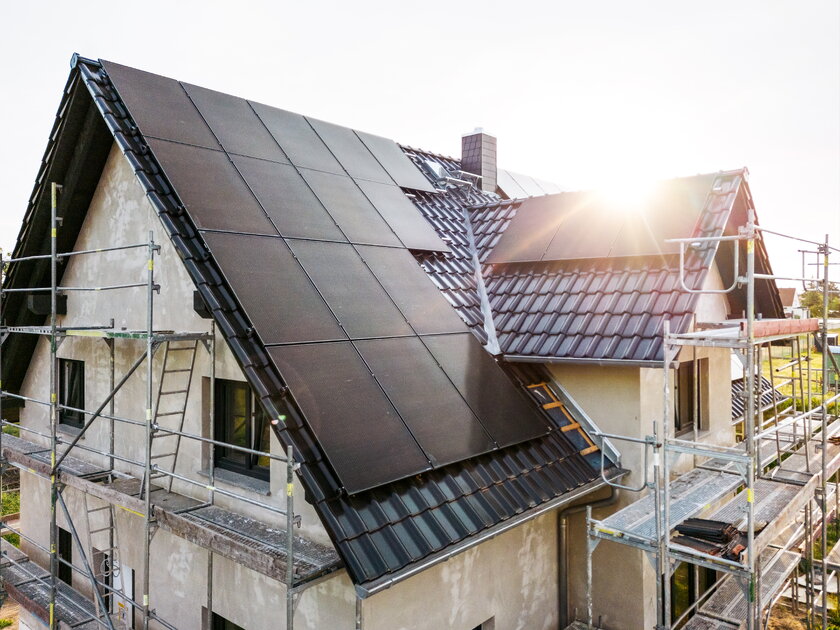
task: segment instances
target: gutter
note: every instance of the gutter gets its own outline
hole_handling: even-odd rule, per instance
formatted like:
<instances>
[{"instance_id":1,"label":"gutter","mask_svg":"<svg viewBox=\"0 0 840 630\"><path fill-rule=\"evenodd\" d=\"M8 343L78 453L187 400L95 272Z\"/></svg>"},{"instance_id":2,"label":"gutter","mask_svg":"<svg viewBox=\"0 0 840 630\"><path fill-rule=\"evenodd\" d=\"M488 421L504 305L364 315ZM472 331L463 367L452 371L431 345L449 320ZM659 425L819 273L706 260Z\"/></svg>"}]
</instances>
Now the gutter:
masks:
<instances>
[{"instance_id":1,"label":"gutter","mask_svg":"<svg viewBox=\"0 0 840 630\"><path fill-rule=\"evenodd\" d=\"M362 584L355 585L357 596L361 599L365 599L391 587L436 565L440 564L461 553L533 519L544 514L569 504L588 494L608 486L604 480L600 478L565 495L558 497L528 511L513 517L486 530L480 534L465 540L416 564L390 575ZM623 475L625 471L618 471L617 475Z\"/></svg>"},{"instance_id":2,"label":"gutter","mask_svg":"<svg viewBox=\"0 0 840 630\"><path fill-rule=\"evenodd\" d=\"M568 364L586 365L590 365L606 367L612 366L627 367L650 368L662 368L662 360L636 360L614 359L597 359L565 357L547 357L524 355L510 355L506 354L502 357L507 361L514 363ZM676 369L678 362L673 362L671 367Z\"/></svg>"}]
</instances>

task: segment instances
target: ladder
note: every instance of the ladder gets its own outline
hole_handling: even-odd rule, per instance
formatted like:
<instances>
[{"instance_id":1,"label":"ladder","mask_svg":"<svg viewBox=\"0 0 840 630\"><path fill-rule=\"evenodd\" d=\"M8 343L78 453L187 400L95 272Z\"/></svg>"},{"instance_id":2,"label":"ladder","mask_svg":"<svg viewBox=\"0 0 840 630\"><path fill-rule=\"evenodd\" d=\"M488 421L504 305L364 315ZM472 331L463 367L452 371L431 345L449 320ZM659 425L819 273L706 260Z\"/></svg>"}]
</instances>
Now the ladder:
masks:
<instances>
[{"instance_id":1,"label":"ladder","mask_svg":"<svg viewBox=\"0 0 840 630\"><path fill-rule=\"evenodd\" d=\"M152 430L152 463L160 469L171 473L175 473L178 458L188 401L194 370L199 341L166 341L162 369L160 376L152 426L159 427ZM165 485L167 492L171 492L174 477L158 470L151 475L151 479L166 477ZM170 433L165 430L170 429L179 433Z\"/></svg>"},{"instance_id":2,"label":"ladder","mask_svg":"<svg viewBox=\"0 0 840 630\"><path fill-rule=\"evenodd\" d=\"M115 627L131 628L132 608L123 606L123 610L115 611L115 596L120 597L124 603L129 600L123 579L116 583L121 574L122 564L120 558L120 547L114 506L91 497L84 492L84 506L88 545L88 555L96 581L107 585L111 590L96 586L101 590L102 598L111 610L100 611L99 599L94 597L95 613L99 619L108 614Z\"/></svg>"}]
</instances>

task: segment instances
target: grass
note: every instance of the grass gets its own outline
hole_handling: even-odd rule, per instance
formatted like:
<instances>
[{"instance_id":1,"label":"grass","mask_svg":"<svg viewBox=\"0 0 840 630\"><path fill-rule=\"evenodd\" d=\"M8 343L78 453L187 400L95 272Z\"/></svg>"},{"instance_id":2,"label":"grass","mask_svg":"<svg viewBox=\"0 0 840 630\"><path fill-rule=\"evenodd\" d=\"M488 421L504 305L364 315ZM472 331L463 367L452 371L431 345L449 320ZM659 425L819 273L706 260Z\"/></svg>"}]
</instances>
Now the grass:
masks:
<instances>
[{"instance_id":1,"label":"grass","mask_svg":"<svg viewBox=\"0 0 840 630\"><path fill-rule=\"evenodd\" d=\"M2 538L6 540L15 547L20 548L20 535L12 533L3 536Z\"/></svg>"},{"instance_id":2,"label":"grass","mask_svg":"<svg viewBox=\"0 0 840 630\"><path fill-rule=\"evenodd\" d=\"M0 619L0 629L5 628L6 628L13 625L14 624L14 620L13 620L5 618L4 619Z\"/></svg>"},{"instance_id":3,"label":"grass","mask_svg":"<svg viewBox=\"0 0 840 630\"><path fill-rule=\"evenodd\" d=\"M15 491L13 492L4 492L2 498L2 516L19 513L20 511L20 491Z\"/></svg>"},{"instance_id":4,"label":"grass","mask_svg":"<svg viewBox=\"0 0 840 630\"><path fill-rule=\"evenodd\" d=\"M799 371L801 366L795 365L776 372L779 367L795 359L794 347L788 346L775 345L771 347L773 363L773 370L765 351L762 357L762 375L776 385L791 378L796 378L796 383L788 383L778 388L781 395L792 396L796 393L796 408L801 411L805 410L804 396L800 390ZM813 346L806 348L803 344L802 349L807 351L800 354L801 358L807 358L811 369L811 398L812 408L817 406L822 402L821 391L823 356ZM808 388L807 377L807 369L808 363L801 363L802 387L807 395ZM829 406L829 412L835 414L840 413L840 405L835 403ZM780 411L793 403L788 401L778 405ZM772 410L767 412L772 416ZM833 367L830 363L829 368Z\"/></svg>"},{"instance_id":5,"label":"grass","mask_svg":"<svg viewBox=\"0 0 840 630\"><path fill-rule=\"evenodd\" d=\"M19 426L11 426L7 425L3 427L3 433L16 437L20 437L20 430Z\"/></svg>"}]
</instances>

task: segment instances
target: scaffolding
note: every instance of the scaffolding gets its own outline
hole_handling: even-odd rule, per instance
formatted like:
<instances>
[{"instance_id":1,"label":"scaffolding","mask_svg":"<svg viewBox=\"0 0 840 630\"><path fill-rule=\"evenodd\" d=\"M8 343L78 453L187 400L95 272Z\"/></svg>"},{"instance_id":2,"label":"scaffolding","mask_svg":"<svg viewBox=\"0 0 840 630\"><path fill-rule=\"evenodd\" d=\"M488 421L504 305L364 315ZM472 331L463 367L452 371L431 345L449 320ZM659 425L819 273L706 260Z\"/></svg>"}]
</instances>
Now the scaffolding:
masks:
<instances>
[{"instance_id":1,"label":"scaffolding","mask_svg":"<svg viewBox=\"0 0 840 630\"><path fill-rule=\"evenodd\" d=\"M335 551L294 535L302 520L294 512L294 478L297 465L291 445L281 455L220 441L184 430L197 353L203 348L209 356L209 420L212 427L216 378L216 330L212 319L206 332L161 331L154 328L154 304L161 287L155 282L155 258L160 250L151 231L145 243L67 252L57 252L59 184L51 184L50 254L4 259L0 251L0 265L49 260L51 281L49 287L0 287L0 343L12 334L39 335L49 340L49 399L40 399L0 389L0 503L3 499L6 474L13 470L49 481L50 493L49 546L43 544L18 528L0 519L0 583L20 604L49 623L49 628L131 628L140 619L144 630L153 625L176 630L153 606L151 580L152 541L158 529L168 531L207 550L206 611L213 614L213 555L228 557L285 584L286 629L293 630L296 596L340 565ZM64 403L59 391L57 350L67 337L99 338L109 346L110 391L95 410L77 408ZM145 290L145 330L116 329L113 324L69 327L59 325L59 294L74 292L111 292L126 289ZM216 447L281 463L285 470L285 505L275 505L217 485L214 457ZM145 281L94 287L59 286L58 264L70 258L130 249L144 252ZM122 585L119 537L115 507L143 520L142 597L137 598ZM49 324L44 326L7 326L3 315L4 297L15 292L50 294ZM145 404L137 419L115 414L115 396L145 363ZM6 420L3 411L4 400L49 408L49 432ZM197 480L177 472L178 454L187 440L202 443L209 459L206 479ZM284 527L274 527L217 505L217 495L242 501L285 519ZM119 453L115 443L115 426L132 426L143 432L143 456L140 460ZM141 347L141 354L118 381L115 374L116 343ZM81 566L60 557L58 516L63 515ZM63 495L68 487L84 496L84 528L77 527ZM109 448L103 449L80 443L85 433L96 423L106 423ZM49 558L49 569L41 567L5 538L12 534ZM60 413L77 413L85 422L71 440L59 430ZM90 583L91 598L85 596L58 577L67 571L78 573ZM161 371L156 376L154 356L163 347L164 355ZM195 491L183 495L173 491L173 482ZM141 471L136 476L125 470Z\"/></svg>"},{"instance_id":2,"label":"scaffolding","mask_svg":"<svg viewBox=\"0 0 840 630\"><path fill-rule=\"evenodd\" d=\"M809 628L827 626L829 565L840 560L828 560L827 521L837 510L837 473L840 468L840 424L828 409L839 407L840 393L829 389L829 368L839 369L827 346L830 253L840 251L829 246L828 237L821 244L773 232L756 226L754 209L748 208L747 223L734 235L668 240L680 245L679 276L683 290L696 293L726 293L745 286L746 308L743 319L696 327L692 333L673 334L665 321L663 333L663 418L653 420L653 434L644 438L613 435L613 439L638 444L644 453L644 480L636 487L618 487L648 494L600 521L592 518L591 507L587 512L587 620L577 626L593 628L592 555L599 542L610 541L642 549L650 557L656 573L656 630L764 629L773 607L793 575L794 605L800 605L798 570L804 556L805 604ZM724 348L741 354L744 366L743 442L734 446L720 446L699 440L696 423L692 440L676 436L671 415L673 404L671 374L684 348ZM820 260L823 304L823 320L756 320L756 280L792 280L806 282L804 267L801 279L755 272L755 249L762 231L806 243ZM732 286L721 290L689 289L683 279L691 251L699 256L729 240L734 251ZM673 611L672 576L682 562L696 573L701 567L715 571L715 581L678 617ZM689 520L699 518L735 526L738 546L728 559L718 547L674 532ZM766 419L763 412L762 361L768 356L773 399ZM773 364L773 343L790 343L793 359L780 367ZM823 350L821 374L811 368L810 343ZM792 388L791 407L781 408L776 392L784 385ZM776 384L774 375L789 368L793 372L789 380ZM742 276L738 268L740 246L745 249L746 269ZM685 475L671 474L678 463L692 467ZM820 540L819 561L814 561L814 544ZM698 391L698 372L694 369L692 387ZM809 342L804 357L801 352L802 336ZM819 384L818 396L811 385Z\"/></svg>"}]
</instances>

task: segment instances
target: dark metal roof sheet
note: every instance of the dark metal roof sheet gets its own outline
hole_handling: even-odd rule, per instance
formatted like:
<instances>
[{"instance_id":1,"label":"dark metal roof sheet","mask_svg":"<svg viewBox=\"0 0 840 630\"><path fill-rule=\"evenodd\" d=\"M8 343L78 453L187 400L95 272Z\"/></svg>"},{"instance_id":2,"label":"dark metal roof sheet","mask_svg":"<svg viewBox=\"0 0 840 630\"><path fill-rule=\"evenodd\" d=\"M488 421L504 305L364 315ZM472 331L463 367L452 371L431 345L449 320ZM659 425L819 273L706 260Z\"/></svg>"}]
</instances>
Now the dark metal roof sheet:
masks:
<instances>
[{"instance_id":1,"label":"dark metal roof sheet","mask_svg":"<svg viewBox=\"0 0 840 630\"><path fill-rule=\"evenodd\" d=\"M246 255L257 241L287 260L291 256L282 237L199 231L155 158L120 96L122 91L139 98L121 66L117 71L126 83L118 94L100 63L76 57L65 100L87 100L96 120L105 121L95 131L106 153L112 138L120 147L140 182L231 350L265 408L272 416L287 413L285 423L274 427L281 444L294 446L301 465L299 472L309 501L314 505L356 585L363 584L406 569L435 552L445 551L473 534L495 526L517 514L595 482L600 454L592 451L585 434L578 428L557 430L573 423L570 415L554 405L541 411L543 421L554 429L547 434L349 496L336 475L315 432L290 399L282 400L287 390L271 355L283 355L281 363L303 346L284 345L267 348L259 328L273 329L274 324L256 326L249 316L263 309L245 308L245 303L257 303L264 297L241 291L244 284L234 277L244 271L243 262L232 259L237 250ZM42 225L45 210L49 214L42 180L36 189L14 254L41 252L48 240L41 240L32 225ZM66 215L61 237L64 249L71 249L96 183L94 176L93 186L87 186ZM58 152L51 144L46 173L54 175L54 155L66 161L77 155L78 126L57 134ZM511 373L529 392L537 408L544 405L535 388L548 388L540 371ZM180 125L156 127L153 116L143 123L164 136L183 132ZM19 286L38 280L13 268L6 281ZM168 80L163 80L174 103L173 115L182 115L184 104ZM322 321L330 325L318 336L333 337L335 329L326 310ZM301 407L306 407L306 397L317 390L297 386ZM189 130L210 149L220 149L193 127ZM286 313L269 307L265 317L285 318ZM395 397L409 409L411 398L395 391ZM334 341L331 346L348 348L354 342ZM19 345L21 335L11 335L5 342ZM427 466L420 458L415 458L418 470ZM18 352L18 366L29 362ZM228 239L257 239L238 244ZM472 408L468 392L460 391ZM4 360L11 356L4 344ZM300 274L299 267L284 265ZM197 122L184 114L190 125ZM320 363L309 361L317 371ZM182 143L194 139L184 135Z\"/></svg>"}]
</instances>

